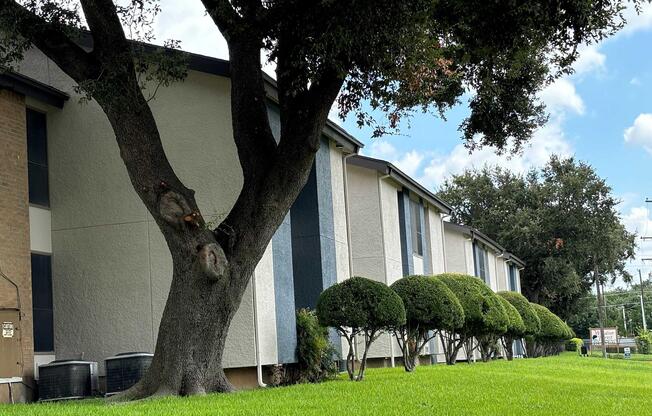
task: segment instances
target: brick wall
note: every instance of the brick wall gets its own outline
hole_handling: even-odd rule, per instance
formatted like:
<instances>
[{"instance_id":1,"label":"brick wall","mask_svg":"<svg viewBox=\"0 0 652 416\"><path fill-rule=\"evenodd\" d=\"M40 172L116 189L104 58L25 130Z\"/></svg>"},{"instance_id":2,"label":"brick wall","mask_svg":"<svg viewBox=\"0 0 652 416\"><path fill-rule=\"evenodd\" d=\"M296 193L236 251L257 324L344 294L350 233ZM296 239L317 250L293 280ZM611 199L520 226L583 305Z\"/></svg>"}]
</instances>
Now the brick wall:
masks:
<instances>
[{"instance_id":1,"label":"brick wall","mask_svg":"<svg viewBox=\"0 0 652 416\"><path fill-rule=\"evenodd\" d=\"M29 210L25 102L24 97L13 92L0 89L0 267L4 273L19 285L22 312L21 319L21 333L23 353L23 376L29 384L33 384L33 340L29 220ZM0 278L0 308L12 308L16 306L15 288ZM6 393L4 385L0 390L0 402Z\"/></svg>"}]
</instances>

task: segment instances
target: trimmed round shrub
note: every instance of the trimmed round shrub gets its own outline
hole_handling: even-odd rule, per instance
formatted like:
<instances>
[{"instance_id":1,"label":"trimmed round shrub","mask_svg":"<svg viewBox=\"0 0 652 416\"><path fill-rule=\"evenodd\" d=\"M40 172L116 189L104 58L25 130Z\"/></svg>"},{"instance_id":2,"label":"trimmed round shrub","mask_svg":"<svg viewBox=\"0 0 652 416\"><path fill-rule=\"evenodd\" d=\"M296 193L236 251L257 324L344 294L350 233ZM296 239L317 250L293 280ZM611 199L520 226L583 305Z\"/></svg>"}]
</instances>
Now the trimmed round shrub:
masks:
<instances>
[{"instance_id":1,"label":"trimmed round shrub","mask_svg":"<svg viewBox=\"0 0 652 416\"><path fill-rule=\"evenodd\" d=\"M393 328L406 323L406 313L401 298L385 284L362 277L353 277L334 285L323 291L318 300L316 310L320 325L338 328L358 328L374 330Z\"/></svg>"},{"instance_id":2,"label":"trimmed round shrub","mask_svg":"<svg viewBox=\"0 0 652 416\"><path fill-rule=\"evenodd\" d=\"M458 299L464 311L464 324L460 332L462 332L469 336L478 336L488 334L503 334L507 330L508 322L508 318L504 308L498 296L482 281L476 277L468 275L453 273L447 273L436 276L448 286Z\"/></svg>"},{"instance_id":3,"label":"trimmed round shrub","mask_svg":"<svg viewBox=\"0 0 652 416\"><path fill-rule=\"evenodd\" d=\"M581 350L581 347L585 345L584 344L583 340L579 338L572 338L566 343L566 347L565 347L567 351L575 351L579 354Z\"/></svg>"},{"instance_id":4,"label":"trimmed round shrub","mask_svg":"<svg viewBox=\"0 0 652 416\"><path fill-rule=\"evenodd\" d=\"M541 329L541 322L537 313L534 309L529 301L520 293L512 291L502 291L497 294L508 301L511 305L515 307L522 319L525 327L524 335L533 335L538 333Z\"/></svg>"},{"instance_id":5,"label":"trimmed round shrub","mask_svg":"<svg viewBox=\"0 0 652 416\"><path fill-rule=\"evenodd\" d=\"M353 277L324 290L318 300L316 310L318 319L321 325L336 328L342 337L346 339L349 345L349 350L346 360L349 379L359 381L363 380L366 367L367 354L372 344L382 330L393 330L405 324L406 320L406 314L403 302L397 293L384 284L361 277ZM356 356L354 352L355 336L359 334L365 334L365 340L362 357L357 375L355 373Z\"/></svg>"},{"instance_id":6,"label":"trimmed round shrub","mask_svg":"<svg viewBox=\"0 0 652 416\"><path fill-rule=\"evenodd\" d=\"M536 312L541 322L541 330L533 336L536 340L544 342L556 342L569 340L575 336L569 326L565 323L556 315L547 308L539 304L531 303Z\"/></svg>"},{"instance_id":7,"label":"trimmed round shrub","mask_svg":"<svg viewBox=\"0 0 652 416\"><path fill-rule=\"evenodd\" d=\"M505 310L505 312L508 318L507 331L506 329L505 334L515 338L519 338L525 335L526 328L524 322L521 316L516 308L504 298L501 296L496 296L501 302Z\"/></svg>"},{"instance_id":8,"label":"trimmed round shrub","mask_svg":"<svg viewBox=\"0 0 652 416\"><path fill-rule=\"evenodd\" d=\"M417 327L428 330L433 329L454 330L461 327L464 323L464 311L458 299L443 281L429 276L414 275L405 277L395 282L390 286L402 299L406 312L406 326Z\"/></svg>"}]
</instances>

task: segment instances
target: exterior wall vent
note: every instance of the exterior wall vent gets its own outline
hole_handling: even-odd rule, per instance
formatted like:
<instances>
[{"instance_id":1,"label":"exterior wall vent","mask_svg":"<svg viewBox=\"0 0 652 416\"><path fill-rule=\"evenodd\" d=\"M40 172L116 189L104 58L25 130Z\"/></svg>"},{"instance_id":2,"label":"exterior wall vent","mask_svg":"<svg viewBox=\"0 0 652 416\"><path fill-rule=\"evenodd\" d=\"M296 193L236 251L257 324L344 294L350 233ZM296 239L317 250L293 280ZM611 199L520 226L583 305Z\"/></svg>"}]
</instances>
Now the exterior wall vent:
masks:
<instances>
[{"instance_id":1,"label":"exterior wall vent","mask_svg":"<svg viewBox=\"0 0 652 416\"><path fill-rule=\"evenodd\" d=\"M106 376L106 396L112 395L128 389L139 381L143 376L152 362L153 354L142 352L130 352L118 354L105 360Z\"/></svg>"},{"instance_id":2,"label":"exterior wall vent","mask_svg":"<svg viewBox=\"0 0 652 416\"><path fill-rule=\"evenodd\" d=\"M73 360L56 360L51 363L39 366L39 401L47 401L73 399L78 399L96 395L98 392L98 381L97 362Z\"/></svg>"}]
</instances>

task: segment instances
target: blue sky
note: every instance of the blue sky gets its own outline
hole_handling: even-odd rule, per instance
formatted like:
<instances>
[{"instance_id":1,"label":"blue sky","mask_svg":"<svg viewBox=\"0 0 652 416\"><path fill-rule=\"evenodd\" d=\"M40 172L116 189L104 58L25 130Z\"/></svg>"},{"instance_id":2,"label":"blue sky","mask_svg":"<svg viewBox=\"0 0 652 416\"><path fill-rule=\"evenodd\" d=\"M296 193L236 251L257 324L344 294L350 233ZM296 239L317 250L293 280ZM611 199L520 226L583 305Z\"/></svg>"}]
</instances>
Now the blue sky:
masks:
<instances>
[{"instance_id":1,"label":"blue sky","mask_svg":"<svg viewBox=\"0 0 652 416\"><path fill-rule=\"evenodd\" d=\"M641 15L627 11L628 24L618 35L599 44L584 47L575 68L576 74L557 81L542 92L540 98L546 104L551 115L548 124L536 132L531 142L520 155L514 157L498 156L489 147L470 154L463 146L457 127L468 112L465 102L450 111L445 121L417 113L409 124L401 127L402 135L371 139L369 130L359 130L352 119L337 122L367 145L362 153L392 161L406 172L434 190L447 176L487 164L500 165L519 172L545 164L551 154L575 157L591 164L613 188L615 194L623 200L620 209L625 225L632 231L652 235L652 222L644 198L652 198L652 70L652 5L646 4ZM226 43L203 10L199 1L185 2L162 0L163 11L156 24L156 34L159 41L170 38L182 40L182 49L228 59ZM652 257L652 243L640 242L637 258L631 265L632 272L642 266L644 273L652 272L652 261L644 265L641 258Z\"/></svg>"}]
</instances>

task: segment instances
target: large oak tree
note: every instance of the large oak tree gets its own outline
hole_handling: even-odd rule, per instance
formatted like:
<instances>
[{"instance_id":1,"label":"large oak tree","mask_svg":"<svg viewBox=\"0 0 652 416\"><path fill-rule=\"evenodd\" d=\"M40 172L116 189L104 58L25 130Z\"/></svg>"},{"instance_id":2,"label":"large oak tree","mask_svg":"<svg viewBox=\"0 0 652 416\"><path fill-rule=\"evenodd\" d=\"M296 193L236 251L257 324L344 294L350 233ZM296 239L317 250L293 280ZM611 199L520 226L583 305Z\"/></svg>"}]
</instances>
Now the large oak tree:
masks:
<instances>
[{"instance_id":1,"label":"large oak tree","mask_svg":"<svg viewBox=\"0 0 652 416\"><path fill-rule=\"evenodd\" d=\"M372 124L377 134L396 127L400 119L415 109L442 113L468 91L471 113L460 128L469 147L488 144L504 150L510 142L517 149L545 119L543 109L534 96L549 80L569 71L579 44L597 41L620 28L623 1L567 0L507 1L461 0L313 0L201 0L228 43L230 60L232 128L245 181L231 212L215 230L207 228L192 191L181 182L165 155L157 126L139 82L143 73L165 84L182 76L174 66L148 56L150 49L128 41L124 27L132 29L148 23L157 7L154 0L125 0L116 5L112 0L79 0L79 11L72 0L0 0L0 64L14 63L31 44L41 50L102 107L112 127L132 185L163 233L173 259L173 278L157 339L155 356L148 374L124 397L137 398L157 394L194 394L232 389L222 370L222 355L227 332L249 280L270 239L306 182L329 110L336 99L342 116L352 112L361 124ZM274 140L267 117L266 96L260 58L263 50L275 64L281 124L280 141ZM87 29L94 43L90 49L80 47L77 41L81 27ZM371 114L387 114L379 121Z\"/></svg>"}]
</instances>

